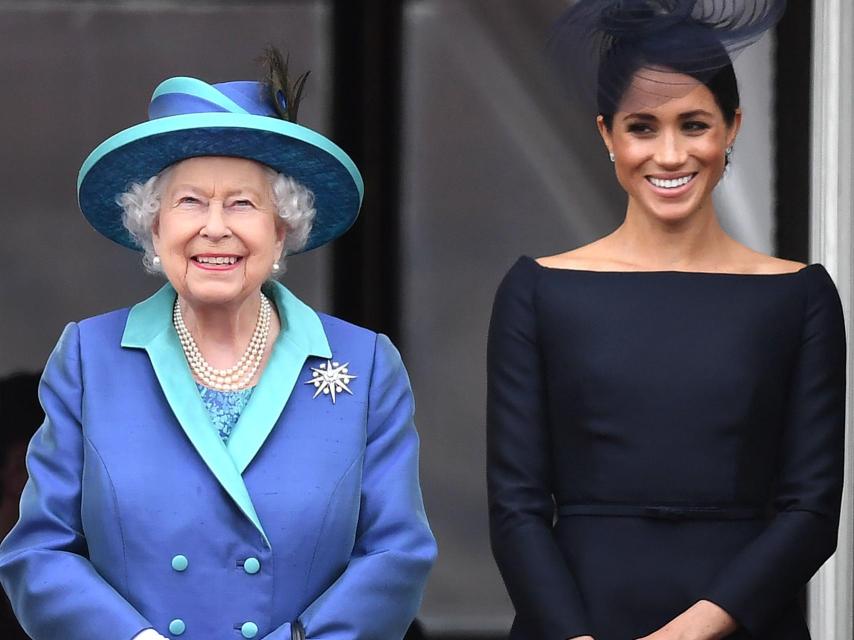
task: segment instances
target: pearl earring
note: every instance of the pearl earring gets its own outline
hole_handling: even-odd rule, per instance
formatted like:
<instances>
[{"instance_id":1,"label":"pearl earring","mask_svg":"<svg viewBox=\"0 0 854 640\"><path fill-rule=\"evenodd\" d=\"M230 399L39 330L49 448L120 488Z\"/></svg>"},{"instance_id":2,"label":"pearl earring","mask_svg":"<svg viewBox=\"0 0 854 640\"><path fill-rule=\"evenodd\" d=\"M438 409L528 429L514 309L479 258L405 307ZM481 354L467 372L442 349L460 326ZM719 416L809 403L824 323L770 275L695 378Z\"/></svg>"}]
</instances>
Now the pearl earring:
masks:
<instances>
[{"instance_id":1,"label":"pearl earring","mask_svg":"<svg viewBox=\"0 0 854 640\"><path fill-rule=\"evenodd\" d=\"M610 152L609 155L610 160L612 163L615 162L615 154L612 152Z\"/></svg>"},{"instance_id":2,"label":"pearl earring","mask_svg":"<svg viewBox=\"0 0 854 640\"><path fill-rule=\"evenodd\" d=\"M273 263L272 268L273 273L278 273L280 270L280 265L278 261Z\"/></svg>"},{"instance_id":3,"label":"pearl earring","mask_svg":"<svg viewBox=\"0 0 854 640\"><path fill-rule=\"evenodd\" d=\"M159 256L155 255L152 259L152 265L155 267L160 267L161 265L161 259Z\"/></svg>"}]
</instances>

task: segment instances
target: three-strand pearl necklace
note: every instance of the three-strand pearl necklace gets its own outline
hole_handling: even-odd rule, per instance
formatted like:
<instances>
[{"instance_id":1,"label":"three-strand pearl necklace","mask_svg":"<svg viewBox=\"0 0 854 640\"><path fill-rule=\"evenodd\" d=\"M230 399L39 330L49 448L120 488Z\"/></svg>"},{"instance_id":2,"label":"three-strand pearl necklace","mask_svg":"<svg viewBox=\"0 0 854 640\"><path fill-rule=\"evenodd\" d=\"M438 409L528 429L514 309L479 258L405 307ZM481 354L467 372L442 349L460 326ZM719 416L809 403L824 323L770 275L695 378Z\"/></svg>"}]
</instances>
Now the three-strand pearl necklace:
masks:
<instances>
[{"instance_id":1,"label":"three-strand pearl necklace","mask_svg":"<svg viewBox=\"0 0 854 640\"><path fill-rule=\"evenodd\" d=\"M221 391L233 391L247 387L257 373L264 356L269 335L272 307L267 297L261 293L261 301L258 318L248 347L238 362L233 366L226 369L218 369L213 367L205 360L184 321L177 297L173 311L173 322L186 358L195 377L205 386Z\"/></svg>"}]
</instances>

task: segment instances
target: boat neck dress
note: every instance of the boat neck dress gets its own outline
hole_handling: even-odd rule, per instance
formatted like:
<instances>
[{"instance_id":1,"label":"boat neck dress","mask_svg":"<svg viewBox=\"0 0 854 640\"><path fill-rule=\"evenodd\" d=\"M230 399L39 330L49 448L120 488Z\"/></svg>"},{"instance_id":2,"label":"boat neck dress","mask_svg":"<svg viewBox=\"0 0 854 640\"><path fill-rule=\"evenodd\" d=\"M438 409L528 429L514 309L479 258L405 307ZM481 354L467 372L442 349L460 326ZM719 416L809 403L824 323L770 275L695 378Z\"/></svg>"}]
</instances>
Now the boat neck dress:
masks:
<instances>
[{"instance_id":1,"label":"boat neck dress","mask_svg":"<svg viewBox=\"0 0 854 640\"><path fill-rule=\"evenodd\" d=\"M822 264L812 264L792 273L764 274L664 271L589 271L546 268L522 256L506 275L496 294L488 339L487 464L491 547L516 611L511 640L561 640L589 634L597 640L633 640L651 633L702 598L717 603L740 623L732 639L807 640L810 636L797 602L805 583L835 549L843 474L846 350L842 309L835 285Z\"/></svg>"}]
</instances>

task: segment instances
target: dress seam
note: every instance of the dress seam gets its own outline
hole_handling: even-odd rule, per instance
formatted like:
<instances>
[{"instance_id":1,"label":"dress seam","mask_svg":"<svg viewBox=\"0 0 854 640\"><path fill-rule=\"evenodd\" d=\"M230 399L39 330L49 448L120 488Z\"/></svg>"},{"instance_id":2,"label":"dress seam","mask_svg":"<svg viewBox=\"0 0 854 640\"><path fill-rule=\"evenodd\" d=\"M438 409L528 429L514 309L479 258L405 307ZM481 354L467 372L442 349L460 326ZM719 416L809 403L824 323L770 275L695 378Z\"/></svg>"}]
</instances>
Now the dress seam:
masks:
<instances>
[{"instance_id":1,"label":"dress seam","mask_svg":"<svg viewBox=\"0 0 854 640\"><path fill-rule=\"evenodd\" d=\"M110 485L110 489L116 513L116 519L122 550L122 560L124 584L127 595L126 599L130 600L131 596L127 563L127 553L126 540L120 511L120 507L115 488L115 484L107 467L100 453L95 445L87 435L83 434L85 440L91 448L108 478Z\"/></svg>"}]
</instances>

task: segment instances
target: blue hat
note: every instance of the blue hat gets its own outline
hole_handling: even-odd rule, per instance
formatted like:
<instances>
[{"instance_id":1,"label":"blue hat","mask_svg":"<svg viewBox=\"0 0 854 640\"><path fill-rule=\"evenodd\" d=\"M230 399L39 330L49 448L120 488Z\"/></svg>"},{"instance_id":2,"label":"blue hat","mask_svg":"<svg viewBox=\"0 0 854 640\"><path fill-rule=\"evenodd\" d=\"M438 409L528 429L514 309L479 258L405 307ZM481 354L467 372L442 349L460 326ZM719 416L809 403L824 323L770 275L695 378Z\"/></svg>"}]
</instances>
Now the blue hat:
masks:
<instances>
[{"instance_id":1,"label":"blue hat","mask_svg":"<svg viewBox=\"0 0 854 640\"><path fill-rule=\"evenodd\" d=\"M123 246L140 250L122 223L122 210L115 199L133 183L145 181L176 162L197 156L229 156L255 160L297 180L314 193L316 217L304 251L318 247L342 235L355 221L363 198L364 186L359 170L346 153L326 137L308 128L279 118L266 84L251 81L229 82L211 85L195 78L175 77L162 82L155 90L149 106L149 121L121 131L100 144L84 161L78 176L78 203L85 217L98 232Z\"/></svg>"}]
</instances>

